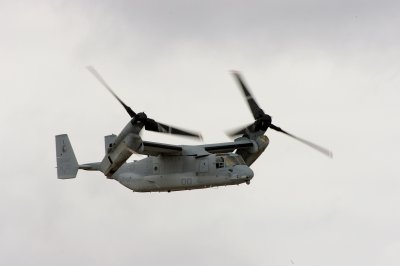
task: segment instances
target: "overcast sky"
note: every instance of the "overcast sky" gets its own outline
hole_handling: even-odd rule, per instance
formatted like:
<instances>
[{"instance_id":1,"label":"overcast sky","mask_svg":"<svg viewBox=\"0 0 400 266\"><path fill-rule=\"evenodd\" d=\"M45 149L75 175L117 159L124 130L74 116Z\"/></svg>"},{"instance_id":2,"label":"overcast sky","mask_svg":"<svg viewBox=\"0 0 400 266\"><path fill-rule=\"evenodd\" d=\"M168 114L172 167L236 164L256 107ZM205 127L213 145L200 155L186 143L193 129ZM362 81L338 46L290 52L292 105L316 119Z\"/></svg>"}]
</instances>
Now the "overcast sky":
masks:
<instances>
[{"instance_id":1,"label":"overcast sky","mask_svg":"<svg viewBox=\"0 0 400 266\"><path fill-rule=\"evenodd\" d=\"M0 232L0 265L303 265L308 266L367 265L400 265L400 171L398 167L400 96L400 1L323 0L255 1L0 1L0 121L1 125ZM287 137L268 131L270 146L253 167L255 175L251 184L196 191L168 193L135 193L97 172L80 172L75 180L56 179L55 135L68 132L79 163L100 161L104 155L103 136L120 131L130 119L118 103L84 68L93 64L124 101L136 111L143 111L159 121L202 132L205 142L229 142L223 131L250 123L253 119L229 70L240 70L263 109L273 117L274 124L331 149L335 153L332 160ZM195 141L145 132L144 139L171 143L200 144Z\"/></svg>"}]
</instances>

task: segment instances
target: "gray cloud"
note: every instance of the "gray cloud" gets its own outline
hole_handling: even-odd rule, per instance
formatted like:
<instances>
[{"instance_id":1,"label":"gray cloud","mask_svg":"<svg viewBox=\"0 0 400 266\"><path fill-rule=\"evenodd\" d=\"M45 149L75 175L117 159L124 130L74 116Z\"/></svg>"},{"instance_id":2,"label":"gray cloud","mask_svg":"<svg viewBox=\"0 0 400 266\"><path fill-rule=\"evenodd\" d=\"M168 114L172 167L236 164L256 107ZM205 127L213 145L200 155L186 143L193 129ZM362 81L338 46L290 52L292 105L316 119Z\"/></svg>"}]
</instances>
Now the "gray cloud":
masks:
<instances>
[{"instance_id":1,"label":"gray cloud","mask_svg":"<svg viewBox=\"0 0 400 266\"><path fill-rule=\"evenodd\" d=\"M309 265L396 265L399 249L399 230L397 149L399 145L398 108L399 64L398 3L394 1L311 1L225 1L197 2L177 1L125 1L101 2L77 1L3 2L0 9L0 84L3 94L0 104L2 177L0 181L0 263L9 265L90 264L244 265ZM97 161L103 156L103 135L119 132L128 118L120 107L83 68L89 64L95 65L124 99L137 110L144 110L163 121L203 131L206 141L228 141L222 131L251 121L251 116L227 70L234 68L242 70L259 102L277 123L288 130L331 148L336 156L331 161L283 136L270 132L271 145L253 168L256 175L251 185L167 194L136 194L96 173L80 172L76 180L64 181L56 180L54 134L69 133L79 162ZM147 133L143 134L148 139L176 143L189 141ZM179 105L165 106L163 99L169 99Z\"/></svg>"}]
</instances>

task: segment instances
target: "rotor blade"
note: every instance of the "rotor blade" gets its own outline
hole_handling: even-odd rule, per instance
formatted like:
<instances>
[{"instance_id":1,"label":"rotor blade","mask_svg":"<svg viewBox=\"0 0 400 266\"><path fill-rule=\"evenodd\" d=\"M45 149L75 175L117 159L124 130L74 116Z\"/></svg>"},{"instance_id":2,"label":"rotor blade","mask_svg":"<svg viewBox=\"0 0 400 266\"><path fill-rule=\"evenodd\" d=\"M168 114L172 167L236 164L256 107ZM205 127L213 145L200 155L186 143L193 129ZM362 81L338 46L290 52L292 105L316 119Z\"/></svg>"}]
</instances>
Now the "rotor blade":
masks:
<instances>
[{"instance_id":1,"label":"rotor blade","mask_svg":"<svg viewBox=\"0 0 400 266\"><path fill-rule=\"evenodd\" d=\"M149 130L146 126L146 130L147 130L164 133L176 135L180 135L184 136L193 137L201 140L202 138L201 134L194 132L189 131L181 129L157 122L156 123L158 124L158 128L156 129L153 127L149 127Z\"/></svg>"},{"instance_id":2,"label":"rotor blade","mask_svg":"<svg viewBox=\"0 0 400 266\"><path fill-rule=\"evenodd\" d=\"M237 136L240 135L248 134L250 132L251 128L253 125L254 124L250 124L249 126L229 131L226 132L226 133L229 137L233 137L232 138Z\"/></svg>"},{"instance_id":3,"label":"rotor blade","mask_svg":"<svg viewBox=\"0 0 400 266\"><path fill-rule=\"evenodd\" d=\"M272 124L271 123L270 128L282 133L283 133L305 144L312 148L316 149L317 150L327 156L331 158L333 157L333 153L329 150L313 143L304 139L300 138L285 131L279 127L276 126Z\"/></svg>"},{"instance_id":4,"label":"rotor blade","mask_svg":"<svg viewBox=\"0 0 400 266\"><path fill-rule=\"evenodd\" d=\"M257 119L264 115L264 111L259 107L255 100L253 96L248 89L246 85L241 77L240 73L236 71L232 71L232 73L236 79L239 84L246 99L253 115L254 119Z\"/></svg>"},{"instance_id":5,"label":"rotor blade","mask_svg":"<svg viewBox=\"0 0 400 266\"><path fill-rule=\"evenodd\" d=\"M137 114L119 98L114 92L111 88L105 81L102 77L96 70L93 66L87 66L87 68L102 85L116 98L125 109L132 118Z\"/></svg>"}]
</instances>

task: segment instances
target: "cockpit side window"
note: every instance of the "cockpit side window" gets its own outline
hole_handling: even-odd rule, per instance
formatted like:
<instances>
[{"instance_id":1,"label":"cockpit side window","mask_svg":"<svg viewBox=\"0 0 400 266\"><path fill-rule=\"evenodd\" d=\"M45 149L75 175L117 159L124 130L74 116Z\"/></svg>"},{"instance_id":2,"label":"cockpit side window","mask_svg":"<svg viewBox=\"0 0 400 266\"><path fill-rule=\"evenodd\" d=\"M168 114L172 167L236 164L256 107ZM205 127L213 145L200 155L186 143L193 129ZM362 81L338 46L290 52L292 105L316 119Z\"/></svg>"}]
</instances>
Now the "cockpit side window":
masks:
<instances>
[{"instance_id":1,"label":"cockpit side window","mask_svg":"<svg viewBox=\"0 0 400 266\"><path fill-rule=\"evenodd\" d=\"M246 164L242 157L240 156L235 157L237 158L237 161L239 165L246 165Z\"/></svg>"},{"instance_id":2,"label":"cockpit side window","mask_svg":"<svg viewBox=\"0 0 400 266\"><path fill-rule=\"evenodd\" d=\"M227 167L231 167L237 164L235 159L236 159L235 157L227 156L225 158L226 165Z\"/></svg>"},{"instance_id":3,"label":"cockpit side window","mask_svg":"<svg viewBox=\"0 0 400 266\"><path fill-rule=\"evenodd\" d=\"M241 156L229 155L221 155L216 157L216 167L219 168L228 167L232 167L236 165L245 165L245 163Z\"/></svg>"}]
</instances>

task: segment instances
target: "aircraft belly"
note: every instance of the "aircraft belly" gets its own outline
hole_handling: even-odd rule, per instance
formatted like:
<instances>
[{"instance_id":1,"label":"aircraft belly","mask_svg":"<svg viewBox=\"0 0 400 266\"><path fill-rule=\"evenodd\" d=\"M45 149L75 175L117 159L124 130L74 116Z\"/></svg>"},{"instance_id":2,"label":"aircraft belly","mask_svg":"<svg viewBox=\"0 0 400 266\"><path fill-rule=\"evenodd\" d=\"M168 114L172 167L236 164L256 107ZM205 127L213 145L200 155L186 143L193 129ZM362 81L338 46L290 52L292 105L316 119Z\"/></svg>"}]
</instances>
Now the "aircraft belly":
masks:
<instances>
[{"instance_id":1,"label":"aircraft belly","mask_svg":"<svg viewBox=\"0 0 400 266\"><path fill-rule=\"evenodd\" d=\"M212 187L221 186L231 185L243 183L245 181L232 179L227 177L219 176L219 177L214 175L210 176L202 175L196 175L196 172L189 172L185 173L164 175L154 175L142 177L132 177L124 182L120 180L120 183L136 192L158 192L173 191L186 190L208 188Z\"/></svg>"},{"instance_id":2,"label":"aircraft belly","mask_svg":"<svg viewBox=\"0 0 400 266\"><path fill-rule=\"evenodd\" d=\"M171 172L175 169L181 170L180 166L182 163L179 157L170 158L168 162L169 168L166 168L165 160L160 160L156 157L150 157L140 161L128 164L120 169L113 177L126 187L136 192L157 192L186 190L207 188L219 186L235 185L246 182L246 179L241 178L230 169L226 168L216 169L209 166L206 173L204 165L192 164L198 167L176 172Z\"/></svg>"}]
</instances>

